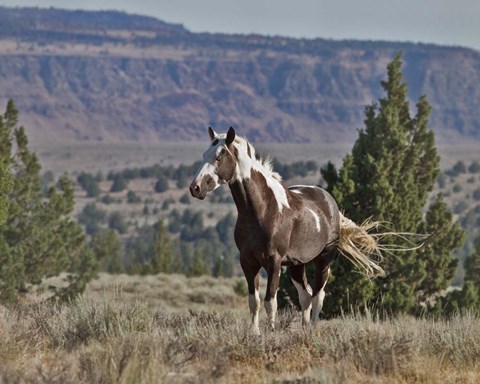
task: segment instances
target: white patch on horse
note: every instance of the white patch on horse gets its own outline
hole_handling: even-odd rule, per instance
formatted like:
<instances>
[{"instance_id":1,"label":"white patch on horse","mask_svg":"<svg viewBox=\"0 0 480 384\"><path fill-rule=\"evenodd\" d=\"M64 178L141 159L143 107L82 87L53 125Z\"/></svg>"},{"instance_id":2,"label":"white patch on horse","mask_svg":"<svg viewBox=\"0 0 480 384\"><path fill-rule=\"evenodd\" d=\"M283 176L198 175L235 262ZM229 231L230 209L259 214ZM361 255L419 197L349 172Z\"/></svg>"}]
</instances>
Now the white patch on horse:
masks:
<instances>
[{"instance_id":1,"label":"white patch on horse","mask_svg":"<svg viewBox=\"0 0 480 384\"><path fill-rule=\"evenodd\" d=\"M319 233L320 231L320 219L317 213L312 210L313 209L307 208L312 214L314 218L316 224L316 228Z\"/></svg>"},{"instance_id":2,"label":"white patch on horse","mask_svg":"<svg viewBox=\"0 0 480 384\"><path fill-rule=\"evenodd\" d=\"M280 213L281 213L284 207L289 208L290 208L288 201L287 195L285 189L281 184L280 182L270 177L267 177L264 173L263 175L266 180L267 185L272 191L274 195L277 202Z\"/></svg>"},{"instance_id":3,"label":"white patch on horse","mask_svg":"<svg viewBox=\"0 0 480 384\"><path fill-rule=\"evenodd\" d=\"M249 306L252 318L252 329L254 333L259 335L260 333L259 324L259 320L260 300L259 291L256 289L254 294L250 294L249 297Z\"/></svg>"},{"instance_id":4,"label":"white patch on horse","mask_svg":"<svg viewBox=\"0 0 480 384\"><path fill-rule=\"evenodd\" d=\"M317 186L309 185L291 185L293 186L289 186L289 189L293 191L291 192L295 192L291 189L304 188L318 188Z\"/></svg>"},{"instance_id":5,"label":"white patch on horse","mask_svg":"<svg viewBox=\"0 0 480 384\"><path fill-rule=\"evenodd\" d=\"M294 189L293 190L289 188L291 192L298 194L302 194L302 192L300 190Z\"/></svg>"},{"instance_id":6,"label":"white patch on horse","mask_svg":"<svg viewBox=\"0 0 480 384\"><path fill-rule=\"evenodd\" d=\"M275 320L276 316L277 308L277 295L275 292L275 295L269 300L271 301L265 301L264 303L265 309L267 313L267 316L269 320L271 328L274 329Z\"/></svg>"},{"instance_id":7,"label":"white patch on horse","mask_svg":"<svg viewBox=\"0 0 480 384\"><path fill-rule=\"evenodd\" d=\"M302 310L302 320L303 324L308 324L310 321L310 314L312 307L312 290L308 283L305 290L302 285L298 282L292 279L292 281L298 292L299 300Z\"/></svg>"},{"instance_id":8,"label":"white patch on horse","mask_svg":"<svg viewBox=\"0 0 480 384\"><path fill-rule=\"evenodd\" d=\"M312 313L313 321L314 325L319 319L319 316L322 309L325 296L325 291L324 289L328 280L329 275L330 273L330 269L328 269L328 274L324 284L320 291L314 296L312 298Z\"/></svg>"},{"instance_id":9,"label":"white patch on horse","mask_svg":"<svg viewBox=\"0 0 480 384\"><path fill-rule=\"evenodd\" d=\"M272 170L272 166L269 159L260 160L256 159L254 147L250 145L250 157L248 153L249 144L244 138L236 137L234 141L234 145L238 152L238 159L234 179L240 181L250 179L252 170L259 172L265 178L267 186L272 190L280 212L281 213L285 207L290 208L285 188L281 183L281 176Z\"/></svg>"}]
</instances>

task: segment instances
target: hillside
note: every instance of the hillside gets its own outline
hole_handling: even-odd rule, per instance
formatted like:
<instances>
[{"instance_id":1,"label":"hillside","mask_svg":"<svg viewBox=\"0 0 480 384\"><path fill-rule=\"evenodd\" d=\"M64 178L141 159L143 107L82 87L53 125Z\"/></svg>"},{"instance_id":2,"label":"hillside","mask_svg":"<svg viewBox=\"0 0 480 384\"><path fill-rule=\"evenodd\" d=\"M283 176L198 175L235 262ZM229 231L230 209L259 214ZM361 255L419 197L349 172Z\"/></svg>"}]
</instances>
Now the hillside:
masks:
<instances>
[{"instance_id":1,"label":"hillside","mask_svg":"<svg viewBox=\"0 0 480 384\"><path fill-rule=\"evenodd\" d=\"M405 72L413 102L422 94L426 94L434 108L431 123L441 141L480 139L480 52L464 48L402 43L294 39L253 35L193 34L182 26L165 23L154 18L115 12L92 12L29 8L0 8L0 103L12 97L22 113L22 119L33 142L50 144L69 141L99 141L106 142L133 141L154 142L204 139L207 124L223 129L232 124L253 141L288 142L352 142L362 124L364 106L381 96L378 83L385 77L386 65L400 49L404 52Z\"/></svg>"}]
</instances>

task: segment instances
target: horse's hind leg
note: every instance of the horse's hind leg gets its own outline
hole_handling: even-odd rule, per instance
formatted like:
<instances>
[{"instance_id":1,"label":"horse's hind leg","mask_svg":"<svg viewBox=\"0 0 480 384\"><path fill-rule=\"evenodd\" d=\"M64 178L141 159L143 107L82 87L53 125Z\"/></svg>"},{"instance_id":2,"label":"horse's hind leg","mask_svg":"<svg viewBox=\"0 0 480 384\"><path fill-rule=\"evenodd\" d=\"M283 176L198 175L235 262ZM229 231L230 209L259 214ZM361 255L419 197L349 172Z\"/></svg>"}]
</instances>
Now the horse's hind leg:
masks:
<instances>
[{"instance_id":1,"label":"horse's hind leg","mask_svg":"<svg viewBox=\"0 0 480 384\"><path fill-rule=\"evenodd\" d=\"M336 253L336 249L333 249L322 254L314 260L315 272L315 279L313 292L312 297L312 315L314 324L319 320L319 316L322 309L325 296L325 286L328 280L329 275L330 271L330 265L335 257Z\"/></svg>"},{"instance_id":2,"label":"horse's hind leg","mask_svg":"<svg viewBox=\"0 0 480 384\"><path fill-rule=\"evenodd\" d=\"M245 277L247 281L249 296L249 307L251 316L252 326L252 330L256 335L260 335L259 322L260 299L259 292L259 274L260 266L252 263L245 260L245 258L240 257L241 266L244 272Z\"/></svg>"},{"instance_id":3,"label":"horse's hind leg","mask_svg":"<svg viewBox=\"0 0 480 384\"><path fill-rule=\"evenodd\" d=\"M302 321L303 325L309 324L310 320L310 314L312 306L312 290L310 286L307 281L305 269L305 265L297 265L293 266L290 266L289 269L290 276L297 290L300 304L302 311Z\"/></svg>"},{"instance_id":4,"label":"horse's hind leg","mask_svg":"<svg viewBox=\"0 0 480 384\"><path fill-rule=\"evenodd\" d=\"M325 291L324 289L328 279L330 269L331 268L327 267L322 270L315 273L321 276L315 279L316 280L315 284L315 288L320 287L317 291L317 289L314 290L312 300L312 309L313 325L319 320L319 316L322 309L325 295Z\"/></svg>"}]
</instances>

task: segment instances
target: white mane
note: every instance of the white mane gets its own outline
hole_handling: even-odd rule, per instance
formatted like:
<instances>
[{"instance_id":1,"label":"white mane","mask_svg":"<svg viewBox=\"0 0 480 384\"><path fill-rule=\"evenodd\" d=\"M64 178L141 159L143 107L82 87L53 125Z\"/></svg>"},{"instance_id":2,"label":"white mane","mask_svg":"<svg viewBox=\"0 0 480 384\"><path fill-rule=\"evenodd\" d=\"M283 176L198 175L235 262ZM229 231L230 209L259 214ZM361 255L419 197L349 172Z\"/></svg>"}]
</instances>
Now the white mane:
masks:
<instances>
[{"instance_id":1,"label":"white mane","mask_svg":"<svg viewBox=\"0 0 480 384\"><path fill-rule=\"evenodd\" d=\"M233 143L238 152L238 159L236 167L236 173L235 177L239 180L242 180L250 178L252 169L259 172L264 176L267 185L273 193L277 202L280 214L284 208L290 208L286 191L281 182L282 178L278 173L273 171L272 166L272 162L270 158L258 158L254 147L244 138L240 137L236 137Z\"/></svg>"},{"instance_id":2,"label":"white mane","mask_svg":"<svg viewBox=\"0 0 480 384\"><path fill-rule=\"evenodd\" d=\"M250 158L252 168L256 170L261 172L265 177L269 177L279 182L283 181L281 175L273 170L272 159L268 157L262 158L257 154L255 149L251 143L247 139L242 137L236 136L234 142L239 154L240 161L246 158L244 157Z\"/></svg>"}]
</instances>

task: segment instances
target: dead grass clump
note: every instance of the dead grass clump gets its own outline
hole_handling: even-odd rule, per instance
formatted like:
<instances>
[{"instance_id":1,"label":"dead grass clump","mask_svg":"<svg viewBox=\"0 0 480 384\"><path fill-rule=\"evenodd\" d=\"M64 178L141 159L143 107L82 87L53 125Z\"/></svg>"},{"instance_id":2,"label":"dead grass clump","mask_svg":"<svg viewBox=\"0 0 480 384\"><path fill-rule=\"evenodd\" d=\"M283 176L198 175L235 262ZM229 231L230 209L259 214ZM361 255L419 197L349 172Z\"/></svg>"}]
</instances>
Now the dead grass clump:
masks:
<instances>
[{"instance_id":1,"label":"dead grass clump","mask_svg":"<svg viewBox=\"0 0 480 384\"><path fill-rule=\"evenodd\" d=\"M233 278L227 279L205 276L189 278L183 275L171 274L161 274L149 276L137 276L100 274L99 279L89 284L86 295L101 300L112 295L112 291L121 293L123 300L137 300L141 298L163 310L174 311L184 311L189 308L201 310L214 310L239 307L246 308L247 301L235 294L234 287L238 279Z\"/></svg>"},{"instance_id":2,"label":"dead grass clump","mask_svg":"<svg viewBox=\"0 0 480 384\"><path fill-rule=\"evenodd\" d=\"M480 326L479 319L472 314L466 314L462 315L458 314L446 320L436 321L425 321L424 326L424 335L427 339L424 346L427 353L436 357L443 363L449 363L456 367L471 367L480 362Z\"/></svg>"},{"instance_id":3,"label":"dead grass clump","mask_svg":"<svg viewBox=\"0 0 480 384\"><path fill-rule=\"evenodd\" d=\"M145 332L151 329L151 322L150 311L144 302L125 303L118 299L109 300L101 303L81 298L68 305L59 307L53 304L37 305L32 312L32 319L35 325L34 334L40 334L39 338L47 342L53 348L60 347L70 350L93 341L101 342L111 337L119 336L133 332Z\"/></svg>"},{"instance_id":4,"label":"dead grass clump","mask_svg":"<svg viewBox=\"0 0 480 384\"><path fill-rule=\"evenodd\" d=\"M404 327L405 319L389 320L378 322L368 318L349 318L337 319L322 323L313 341L315 354L328 360L332 359L335 364L345 364L350 365L359 373L376 376L387 375L395 375L410 364L418 356L418 347L414 342L415 336L408 327Z\"/></svg>"},{"instance_id":5,"label":"dead grass clump","mask_svg":"<svg viewBox=\"0 0 480 384\"><path fill-rule=\"evenodd\" d=\"M162 348L159 348L158 342L158 338L144 333L132 333L134 334L119 337L115 339L109 339L105 344L95 343L86 348L82 348L78 354L78 378L80 382L97 383L144 383L159 382L159 379L167 375L168 370L163 363L162 354Z\"/></svg>"}]
</instances>

